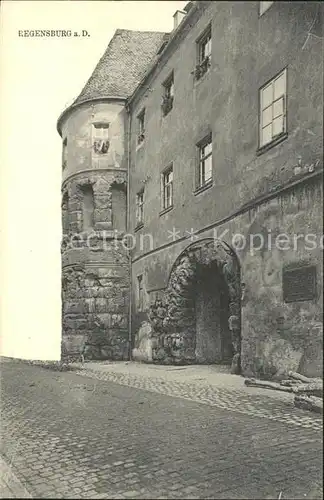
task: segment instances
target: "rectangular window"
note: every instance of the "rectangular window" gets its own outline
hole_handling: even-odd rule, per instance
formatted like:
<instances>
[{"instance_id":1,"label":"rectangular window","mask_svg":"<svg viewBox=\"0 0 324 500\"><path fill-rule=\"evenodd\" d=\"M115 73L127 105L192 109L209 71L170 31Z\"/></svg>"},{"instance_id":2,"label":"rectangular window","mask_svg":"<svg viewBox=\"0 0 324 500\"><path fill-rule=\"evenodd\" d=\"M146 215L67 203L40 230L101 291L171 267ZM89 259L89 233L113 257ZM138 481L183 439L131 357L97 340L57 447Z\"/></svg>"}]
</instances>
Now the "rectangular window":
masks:
<instances>
[{"instance_id":1,"label":"rectangular window","mask_svg":"<svg viewBox=\"0 0 324 500\"><path fill-rule=\"evenodd\" d=\"M260 89L260 137L259 146L262 147L276 139L279 136L286 132L286 112L287 90L287 72L286 69Z\"/></svg>"},{"instance_id":2,"label":"rectangular window","mask_svg":"<svg viewBox=\"0 0 324 500\"><path fill-rule=\"evenodd\" d=\"M270 8L273 3L273 1L260 1L259 4L259 12L260 16L264 13Z\"/></svg>"},{"instance_id":3,"label":"rectangular window","mask_svg":"<svg viewBox=\"0 0 324 500\"><path fill-rule=\"evenodd\" d=\"M197 43L197 47L198 63L196 67L196 80L200 79L209 69L211 65L212 38L211 29L210 25L203 35L198 39Z\"/></svg>"},{"instance_id":4,"label":"rectangular window","mask_svg":"<svg viewBox=\"0 0 324 500\"><path fill-rule=\"evenodd\" d=\"M141 190L136 196L136 225L140 225L143 224L144 220L144 190Z\"/></svg>"},{"instance_id":5,"label":"rectangular window","mask_svg":"<svg viewBox=\"0 0 324 500\"><path fill-rule=\"evenodd\" d=\"M143 279L143 275L139 275L137 278L138 296L138 310L141 311L143 310L144 304L144 296Z\"/></svg>"},{"instance_id":6,"label":"rectangular window","mask_svg":"<svg viewBox=\"0 0 324 500\"><path fill-rule=\"evenodd\" d=\"M173 206L173 166L169 166L162 174L162 210L164 210Z\"/></svg>"},{"instance_id":7,"label":"rectangular window","mask_svg":"<svg viewBox=\"0 0 324 500\"><path fill-rule=\"evenodd\" d=\"M92 143L94 152L98 154L107 154L109 147L109 123L94 123L92 130Z\"/></svg>"},{"instance_id":8,"label":"rectangular window","mask_svg":"<svg viewBox=\"0 0 324 500\"><path fill-rule=\"evenodd\" d=\"M65 138L63 142L62 160L62 165L63 171L66 168L67 164L67 138Z\"/></svg>"},{"instance_id":9,"label":"rectangular window","mask_svg":"<svg viewBox=\"0 0 324 500\"><path fill-rule=\"evenodd\" d=\"M174 73L172 72L170 76L168 78L163 84L163 88L162 107L163 115L166 116L171 110L173 106L174 96Z\"/></svg>"},{"instance_id":10,"label":"rectangular window","mask_svg":"<svg viewBox=\"0 0 324 500\"><path fill-rule=\"evenodd\" d=\"M212 136L210 135L198 144L198 153L199 157L198 172L198 188L206 185L212 183Z\"/></svg>"},{"instance_id":11,"label":"rectangular window","mask_svg":"<svg viewBox=\"0 0 324 500\"><path fill-rule=\"evenodd\" d=\"M138 145L142 143L144 141L145 137L145 109L143 109L137 117L138 133L137 137L137 141Z\"/></svg>"}]
</instances>

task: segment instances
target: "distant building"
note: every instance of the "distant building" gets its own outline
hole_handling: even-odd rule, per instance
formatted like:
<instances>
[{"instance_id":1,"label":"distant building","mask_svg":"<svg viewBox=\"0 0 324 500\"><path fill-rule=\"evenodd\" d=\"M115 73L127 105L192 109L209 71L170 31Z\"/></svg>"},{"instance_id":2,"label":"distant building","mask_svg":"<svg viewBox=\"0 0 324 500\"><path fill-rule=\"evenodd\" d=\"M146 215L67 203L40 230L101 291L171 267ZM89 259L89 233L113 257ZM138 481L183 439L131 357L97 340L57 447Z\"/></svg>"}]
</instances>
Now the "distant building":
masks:
<instances>
[{"instance_id":1,"label":"distant building","mask_svg":"<svg viewBox=\"0 0 324 500\"><path fill-rule=\"evenodd\" d=\"M175 12L173 32L164 33L117 30L107 49L78 98L58 119L58 129L63 141L62 211L64 236L62 246L63 285L63 322L62 355L74 355L82 351L86 357L98 359L133 359L162 363L232 363L233 372L268 377L281 374L290 369L309 375L322 373L323 299L322 218L323 126L323 8L321 2L189 2L184 11Z\"/></svg>"}]
</instances>

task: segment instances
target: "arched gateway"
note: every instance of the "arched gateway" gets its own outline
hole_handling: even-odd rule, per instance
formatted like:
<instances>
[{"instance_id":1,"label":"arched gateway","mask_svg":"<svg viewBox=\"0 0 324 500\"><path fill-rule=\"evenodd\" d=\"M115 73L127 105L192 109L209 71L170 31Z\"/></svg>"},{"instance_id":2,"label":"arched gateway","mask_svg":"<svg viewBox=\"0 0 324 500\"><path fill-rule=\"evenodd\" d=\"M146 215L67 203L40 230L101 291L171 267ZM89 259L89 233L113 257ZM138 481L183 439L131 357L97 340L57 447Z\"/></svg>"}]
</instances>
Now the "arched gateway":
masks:
<instances>
[{"instance_id":1,"label":"arched gateway","mask_svg":"<svg viewBox=\"0 0 324 500\"><path fill-rule=\"evenodd\" d=\"M224 242L210 238L195 243L187 247L176 260L171 271L167 287L161 296L151 305L149 316L153 331L153 361L163 363L232 363L232 372L239 373L240 369L241 334L241 302L240 268L236 253Z\"/></svg>"}]
</instances>

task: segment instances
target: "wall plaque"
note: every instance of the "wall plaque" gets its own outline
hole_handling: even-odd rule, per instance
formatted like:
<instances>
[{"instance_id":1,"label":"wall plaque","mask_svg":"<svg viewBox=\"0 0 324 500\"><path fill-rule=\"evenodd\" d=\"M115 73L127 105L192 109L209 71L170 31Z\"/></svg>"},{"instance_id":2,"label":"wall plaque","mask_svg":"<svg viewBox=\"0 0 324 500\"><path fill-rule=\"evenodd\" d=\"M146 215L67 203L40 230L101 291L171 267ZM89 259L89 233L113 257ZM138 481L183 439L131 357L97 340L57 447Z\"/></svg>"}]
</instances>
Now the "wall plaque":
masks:
<instances>
[{"instance_id":1,"label":"wall plaque","mask_svg":"<svg viewBox=\"0 0 324 500\"><path fill-rule=\"evenodd\" d=\"M316 266L306 266L302 266L283 270L283 296L284 302L310 301L316 299Z\"/></svg>"}]
</instances>

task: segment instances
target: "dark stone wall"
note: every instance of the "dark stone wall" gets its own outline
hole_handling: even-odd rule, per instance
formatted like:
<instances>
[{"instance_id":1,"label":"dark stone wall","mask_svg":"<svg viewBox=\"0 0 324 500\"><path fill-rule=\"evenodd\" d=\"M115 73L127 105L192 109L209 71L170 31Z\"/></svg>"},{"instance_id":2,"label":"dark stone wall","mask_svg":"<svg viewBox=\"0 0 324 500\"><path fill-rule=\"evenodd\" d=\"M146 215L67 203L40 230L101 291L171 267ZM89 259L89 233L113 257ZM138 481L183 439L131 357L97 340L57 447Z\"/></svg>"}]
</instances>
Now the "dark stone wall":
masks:
<instances>
[{"instance_id":1,"label":"dark stone wall","mask_svg":"<svg viewBox=\"0 0 324 500\"><path fill-rule=\"evenodd\" d=\"M120 360L128 358L128 308L129 280L127 266L108 266L103 263L89 262L83 265L78 264L63 268L62 290L63 308L63 332L62 355L79 354L83 351L84 356L90 359L115 359Z\"/></svg>"}]
</instances>

